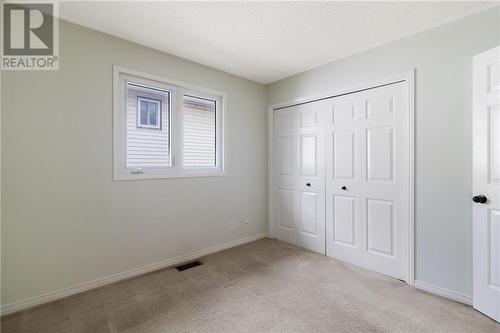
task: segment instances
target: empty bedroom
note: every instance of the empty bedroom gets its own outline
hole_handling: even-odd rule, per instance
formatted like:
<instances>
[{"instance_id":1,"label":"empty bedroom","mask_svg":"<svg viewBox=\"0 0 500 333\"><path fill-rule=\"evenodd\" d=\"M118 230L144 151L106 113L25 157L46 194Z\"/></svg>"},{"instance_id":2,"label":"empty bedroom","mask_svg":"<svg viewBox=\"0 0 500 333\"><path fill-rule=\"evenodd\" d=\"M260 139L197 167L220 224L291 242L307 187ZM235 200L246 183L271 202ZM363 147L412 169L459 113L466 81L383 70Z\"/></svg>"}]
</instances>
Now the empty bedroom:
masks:
<instances>
[{"instance_id":1,"label":"empty bedroom","mask_svg":"<svg viewBox=\"0 0 500 333\"><path fill-rule=\"evenodd\" d=\"M100 1L0 0L0 332L5 333L195 332L456 333L500 333L500 1Z\"/></svg>"}]
</instances>

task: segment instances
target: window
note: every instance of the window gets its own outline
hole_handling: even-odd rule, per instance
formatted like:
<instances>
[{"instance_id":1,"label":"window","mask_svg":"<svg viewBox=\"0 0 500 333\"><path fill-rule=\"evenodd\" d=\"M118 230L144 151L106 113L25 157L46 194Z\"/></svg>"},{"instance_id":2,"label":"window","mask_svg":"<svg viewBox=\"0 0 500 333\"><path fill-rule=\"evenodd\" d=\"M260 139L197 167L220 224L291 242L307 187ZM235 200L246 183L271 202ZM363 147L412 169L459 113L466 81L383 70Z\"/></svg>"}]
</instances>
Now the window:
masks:
<instances>
[{"instance_id":1,"label":"window","mask_svg":"<svg viewBox=\"0 0 500 333\"><path fill-rule=\"evenodd\" d=\"M217 92L183 83L136 71L114 66L114 179L145 179L220 175L224 174L224 152L223 115L224 93Z\"/></svg>"},{"instance_id":2,"label":"window","mask_svg":"<svg viewBox=\"0 0 500 333\"><path fill-rule=\"evenodd\" d=\"M184 166L187 168L193 168L216 167L216 101L212 100L188 95L183 95L184 131Z\"/></svg>"},{"instance_id":3,"label":"window","mask_svg":"<svg viewBox=\"0 0 500 333\"><path fill-rule=\"evenodd\" d=\"M161 129L160 123L161 115L161 106L162 100L156 100L150 99L143 97L138 97L137 99L138 103L137 108L137 117L138 127L146 128Z\"/></svg>"},{"instance_id":4,"label":"window","mask_svg":"<svg viewBox=\"0 0 500 333\"><path fill-rule=\"evenodd\" d=\"M135 169L139 168L144 169L148 167L170 167L170 161L169 115L170 95L170 91L165 89L149 87L130 77L126 84L126 110L122 110L126 115L126 164L127 168Z\"/></svg>"}]
</instances>

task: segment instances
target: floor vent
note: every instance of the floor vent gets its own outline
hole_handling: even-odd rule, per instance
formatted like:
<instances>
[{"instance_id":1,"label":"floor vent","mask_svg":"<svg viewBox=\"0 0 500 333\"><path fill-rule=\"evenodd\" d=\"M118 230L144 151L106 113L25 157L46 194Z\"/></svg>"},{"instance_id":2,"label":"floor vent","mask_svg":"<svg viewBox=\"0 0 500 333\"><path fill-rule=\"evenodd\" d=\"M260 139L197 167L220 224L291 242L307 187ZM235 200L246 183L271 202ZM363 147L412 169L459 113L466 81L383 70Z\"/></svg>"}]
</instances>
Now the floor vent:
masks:
<instances>
[{"instance_id":1,"label":"floor vent","mask_svg":"<svg viewBox=\"0 0 500 333\"><path fill-rule=\"evenodd\" d=\"M198 261L194 261L189 263L181 265L174 267L179 271L183 271L197 266L202 265L202 263Z\"/></svg>"}]
</instances>

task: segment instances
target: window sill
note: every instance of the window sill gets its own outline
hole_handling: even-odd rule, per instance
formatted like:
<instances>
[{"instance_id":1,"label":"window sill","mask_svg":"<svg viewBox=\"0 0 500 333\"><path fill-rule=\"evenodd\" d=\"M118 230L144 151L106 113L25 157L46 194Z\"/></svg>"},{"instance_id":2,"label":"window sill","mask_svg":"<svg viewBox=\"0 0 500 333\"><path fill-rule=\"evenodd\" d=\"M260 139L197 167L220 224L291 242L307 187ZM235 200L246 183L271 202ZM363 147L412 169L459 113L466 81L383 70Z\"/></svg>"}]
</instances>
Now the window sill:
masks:
<instances>
[{"instance_id":1,"label":"window sill","mask_svg":"<svg viewBox=\"0 0 500 333\"><path fill-rule=\"evenodd\" d=\"M210 177L227 176L227 172L223 171L198 171L200 172L194 171L187 171L183 173L164 175L148 175L147 173L141 174L131 174L113 175L113 181L120 181L141 180L165 179L182 178L191 178L206 177Z\"/></svg>"}]
</instances>

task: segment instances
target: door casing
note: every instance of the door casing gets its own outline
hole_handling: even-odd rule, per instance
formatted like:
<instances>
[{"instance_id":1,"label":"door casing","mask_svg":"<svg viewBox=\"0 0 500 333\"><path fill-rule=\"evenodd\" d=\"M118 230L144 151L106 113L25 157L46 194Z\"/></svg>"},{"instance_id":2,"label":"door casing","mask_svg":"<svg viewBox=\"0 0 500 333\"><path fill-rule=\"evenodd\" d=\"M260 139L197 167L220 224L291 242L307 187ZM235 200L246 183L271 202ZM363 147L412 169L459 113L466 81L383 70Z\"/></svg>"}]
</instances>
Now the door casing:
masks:
<instances>
[{"instance_id":1,"label":"door casing","mask_svg":"<svg viewBox=\"0 0 500 333\"><path fill-rule=\"evenodd\" d=\"M275 205L272 198L273 183L274 129L274 114L275 110L300 104L307 103L323 99L336 97L394 83L403 81L407 81L408 95L408 127L410 130L409 134L408 161L409 170L408 199L409 202L407 216L408 214L408 278L407 283L413 286L415 283L414 238L415 240L414 203L415 199L414 190L414 175L415 129L414 109L415 103L415 69L409 69L407 71L375 80L329 91L316 95L307 96L269 105L268 108L268 208L268 233L269 237L276 237L273 230Z\"/></svg>"}]
</instances>

